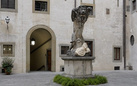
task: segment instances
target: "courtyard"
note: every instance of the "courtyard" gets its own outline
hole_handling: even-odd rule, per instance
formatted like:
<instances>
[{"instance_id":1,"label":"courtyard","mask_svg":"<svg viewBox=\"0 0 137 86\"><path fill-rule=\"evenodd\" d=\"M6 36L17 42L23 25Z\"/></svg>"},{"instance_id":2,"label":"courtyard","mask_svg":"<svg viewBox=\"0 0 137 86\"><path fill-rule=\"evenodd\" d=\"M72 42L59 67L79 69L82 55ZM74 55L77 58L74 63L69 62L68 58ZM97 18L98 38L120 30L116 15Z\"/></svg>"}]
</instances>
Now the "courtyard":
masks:
<instances>
[{"instance_id":1,"label":"courtyard","mask_svg":"<svg viewBox=\"0 0 137 86\"><path fill-rule=\"evenodd\" d=\"M64 73L62 72L31 72L29 73L15 74L9 75L5 75L1 73L0 74L0 86L61 86L55 83L53 83L53 79L55 75ZM135 71L123 70L120 70L116 71L93 71L93 74L97 74L105 76L108 78L108 82L107 84L97 85L100 86L137 86L137 72Z\"/></svg>"}]
</instances>

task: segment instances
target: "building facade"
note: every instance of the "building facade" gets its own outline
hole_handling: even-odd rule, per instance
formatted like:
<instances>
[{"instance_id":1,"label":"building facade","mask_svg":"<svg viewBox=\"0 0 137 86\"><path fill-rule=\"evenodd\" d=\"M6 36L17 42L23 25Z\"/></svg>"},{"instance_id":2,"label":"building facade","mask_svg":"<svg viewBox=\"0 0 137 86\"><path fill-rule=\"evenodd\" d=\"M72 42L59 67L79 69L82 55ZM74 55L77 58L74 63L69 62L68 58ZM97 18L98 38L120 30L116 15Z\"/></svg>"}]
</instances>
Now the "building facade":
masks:
<instances>
[{"instance_id":1,"label":"building facade","mask_svg":"<svg viewBox=\"0 0 137 86\"><path fill-rule=\"evenodd\" d=\"M127 0L126 5L127 3L126 10L126 16L127 14L126 21L127 19L126 24L126 31L127 29L126 34L127 42L126 40L127 46L127 57L129 57L129 59L127 65L134 67L133 68L133 70L137 70L137 62L136 64L137 60L137 40L136 42L137 38L136 40L137 32L136 34L137 28L137 23L136 25L137 21L136 19L137 13L136 14L137 10L137 1L135 0Z\"/></svg>"},{"instance_id":2,"label":"building facade","mask_svg":"<svg viewBox=\"0 0 137 86\"><path fill-rule=\"evenodd\" d=\"M93 8L93 12L91 12L89 17L84 27L83 36L91 50L90 56L94 56L96 58L93 62L93 70L124 70L123 43L123 0L66 0L0 0L0 58L0 64L3 57L10 57L15 59L13 71L15 73L23 73L33 71L38 71L42 70L47 71L62 71L63 69L64 61L60 58L66 56L67 49L69 49L72 34L73 30L73 23L71 19L71 12L73 8L78 6L83 5L89 6ZM130 44L130 35L136 36L136 21L134 17L136 16L136 12L131 12L131 10L127 12L128 17L126 18L127 22L127 28L126 56L127 54L126 61L128 67L129 63L136 71L136 48L136 41L132 47ZM132 0L129 1L127 0L127 6L131 6ZM4 21L9 18L11 19L8 24Z\"/></svg>"}]
</instances>

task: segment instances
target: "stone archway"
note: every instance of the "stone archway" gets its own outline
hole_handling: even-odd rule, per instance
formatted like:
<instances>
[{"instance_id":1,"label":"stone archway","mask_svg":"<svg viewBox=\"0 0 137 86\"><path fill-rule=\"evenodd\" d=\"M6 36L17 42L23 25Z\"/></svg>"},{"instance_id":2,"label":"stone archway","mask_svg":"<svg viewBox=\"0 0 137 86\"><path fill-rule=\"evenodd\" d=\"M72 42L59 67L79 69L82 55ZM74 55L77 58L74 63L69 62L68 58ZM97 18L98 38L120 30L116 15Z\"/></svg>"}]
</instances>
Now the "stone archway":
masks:
<instances>
[{"instance_id":1,"label":"stone archway","mask_svg":"<svg viewBox=\"0 0 137 86\"><path fill-rule=\"evenodd\" d=\"M29 72L30 70L30 37L33 32L34 31L40 28L47 30L51 35L52 39L51 37L51 53L52 51L51 58L51 63L52 61L51 67L51 71L56 71L56 65L55 67L56 61L56 38L54 32L52 31L53 30L48 27L44 25L37 25L33 27L28 31L26 38L26 72Z\"/></svg>"}]
</instances>

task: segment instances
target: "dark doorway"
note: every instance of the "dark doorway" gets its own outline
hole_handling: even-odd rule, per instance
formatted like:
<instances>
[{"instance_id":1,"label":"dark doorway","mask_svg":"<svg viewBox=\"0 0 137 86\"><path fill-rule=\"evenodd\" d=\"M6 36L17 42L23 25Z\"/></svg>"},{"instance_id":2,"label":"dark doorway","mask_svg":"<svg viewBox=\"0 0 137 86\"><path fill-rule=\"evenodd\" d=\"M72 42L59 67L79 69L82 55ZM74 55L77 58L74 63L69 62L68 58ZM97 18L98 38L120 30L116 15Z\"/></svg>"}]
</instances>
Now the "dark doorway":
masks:
<instances>
[{"instance_id":1,"label":"dark doorway","mask_svg":"<svg viewBox=\"0 0 137 86\"><path fill-rule=\"evenodd\" d=\"M51 71L51 50L49 52L49 49L51 49L51 35L47 30L41 28L36 30L31 34L30 39L30 71ZM45 55L49 56L48 57L48 59L47 59ZM48 60L50 61L47 61Z\"/></svg>"}]
</instances>

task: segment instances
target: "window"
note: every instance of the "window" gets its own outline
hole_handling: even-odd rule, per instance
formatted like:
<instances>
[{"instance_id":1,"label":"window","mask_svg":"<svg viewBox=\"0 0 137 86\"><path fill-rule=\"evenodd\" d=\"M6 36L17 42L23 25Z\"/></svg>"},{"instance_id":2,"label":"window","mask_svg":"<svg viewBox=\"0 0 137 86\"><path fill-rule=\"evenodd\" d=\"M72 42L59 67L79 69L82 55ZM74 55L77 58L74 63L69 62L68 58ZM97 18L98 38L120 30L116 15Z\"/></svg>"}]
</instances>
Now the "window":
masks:
<instances>
[{"instance_id":1,"label":"window","mask_svg":"<svg viewBox=\"0 0 137 86\"><path fill-rule=\"evenodd\" d=\"M114 70L120 70L120 66L114 66Z\"/></svg>"},{"instance_id":2,"label":"window","mask_svg":"<svg viewBox=\"0 0 137 86\"><path fill-rule=\"evenodd\" d=\"M33 10L35 12L48 13L49 13L49 0L33 0L34 4L33 2L34 5Z\"/></svg>"},{"instance_id":3,"label":"window","mask_svg":"<svg viewBox=\"0 0 137 86\"><path fill-rule=\"evenodd\" d=\"M132 0L132 11L136 10L136 0Z\"/></svg>"},{"instance_id":4,"label":"window","mask_svg":"<svg viewBox=\"0 0 137 86\"><path fill-rule=\"evenodd\" d=\"M133 35L131 35L130 40L131 45L133 46L134 44L134 40L135 40Z\"/></svg>"},{"instance_id":5,"label":"window","mask_svg":"<svg viewBox=\"0 0 137 86\"><path fill-rule=\"evenodd\" d=\"M93 41L84 41L87 43L88 47L90 49L90 53L86 56L93 56Z\"/></svg>"},{"instance_id":6,"label":"window","mask_svg":"<svg viewBox=\"0 0 137 86\"><path fill-rule=\"evenodd\" d=\"M110 14L110 9L106 8L106 14Z\"/></svg>"},{"instance_id":7,"label":"window","mask_svg":"<svg viewBox=\"0 0 137 86\"><path fill-rule=\"evenodd\" d=\"M1 8L4 8L15 9L15 0L1 0Z\"/></svg>"},{"instance_id":8,"label":"window","mask_svg":"<svg viewBox=\"0 0 137 86\"><path fill-rule=\"evenodd\" d=\"M9 56L13 57L15 53L14 46L16 45L13 43L2 43L2 56Z\"/></svg>"},{"instance_id":9,"label":"window","mask_svg":"<svg viewBox=\"0 0 137 86\"><path fill-rule=\"evenodd\" d=\"M69 46L61 46L61 54L67 54L67 50L69 50Z\"/></svg>"},{"instance_id":10,"label":"window","mask_svg":"<svg viewBox=\"0 0 137 86\"><path fill-rule=\"evenodd\" d=\"M3 54L7 55L8 54L12 54L12 50L13 52L12 47L14 46L10 45L3 45Z\"/></svg>"},{"instance_id":11,"label":"window","mask_svg":"<svg viewBox=\"0 0 137 86\"><path fill-rule=\"evenodd\" d=\"M93 15L93 11L94 10L90 11L89 16L92 16ZM88 6L86 7L91 7L93 10L93 6Z\"/></svg>"},{"instance_id":12,"label":"window","mask_svg":"<svg viewBox=\"0 0 137 86\"><path fill-rule=\"evenodd\" d=\"M91 10L89 17L95 17L95 0L81 0L81 5L86 5L87 7L91 7L92 8L92 12Z\"/></svg>"},{"instance_id":13,"label":"window","mask_svg":"<svg viewBox=\"0 0 137 86\"><path fill-rule=\"evenodd\" d=\"M121 59L121 48L119 47L114 47L114 61L120 61Z\"/></svg>"},{"instance_id":14,"label":"window","mask_svg":"<svg viewBox=\"0 0 137 86\"><path fill-rule=\"evenodd\" d=\"M47 11L47 1L35 1L35 11Z\"/></svg>"},{"instance_id":15,"label":"window","mask_svg":"<svg viewBox=\"0 0 137 86\"><path fill-rule=\"evenodd\" d=\"M17 0L0 0L0 10L5 11L17 11Z\"/></svg>"},{"instance_id":16,"label":"window","mask_svg":"<svg viewBox=\"0 0 137 86\"><path fill-rule=\"evenodd\" d=\"M61 57L66 56L67 56L67 53L70 47L69 45L65 44L61 44L60 47L60 55Z\"/></svg>"}]
</instances>

